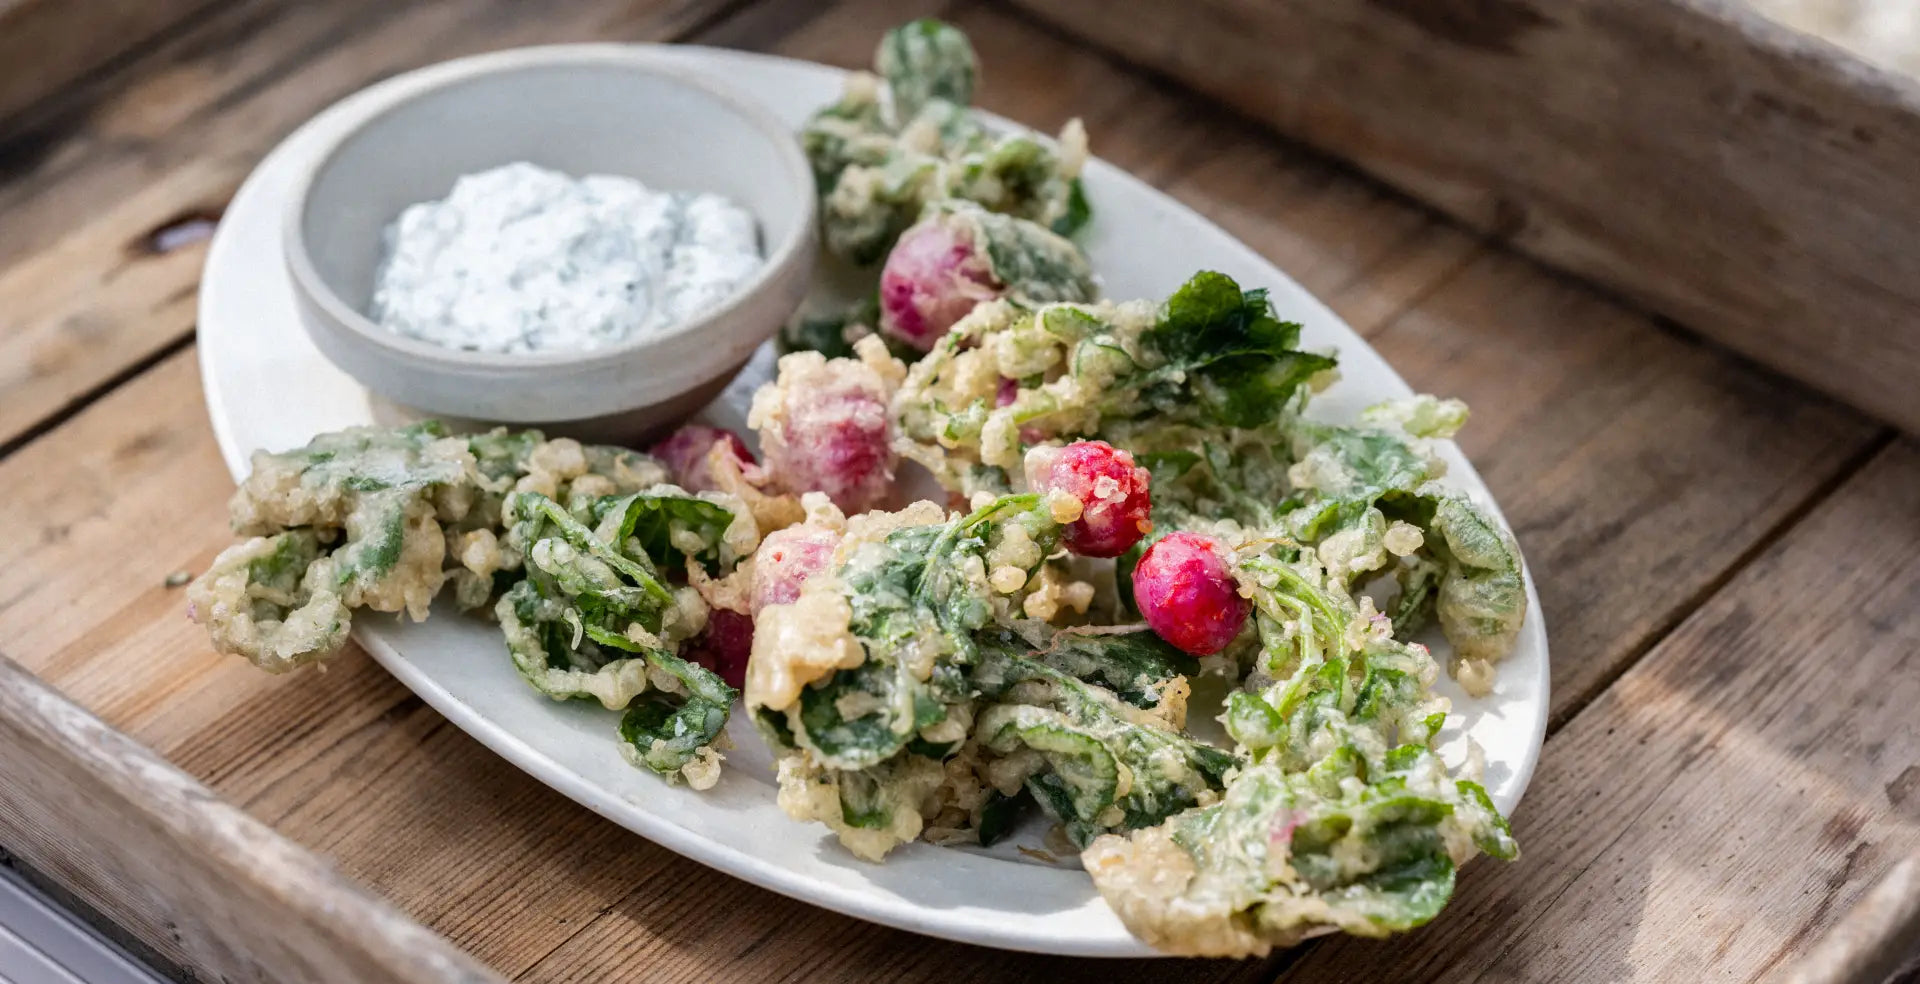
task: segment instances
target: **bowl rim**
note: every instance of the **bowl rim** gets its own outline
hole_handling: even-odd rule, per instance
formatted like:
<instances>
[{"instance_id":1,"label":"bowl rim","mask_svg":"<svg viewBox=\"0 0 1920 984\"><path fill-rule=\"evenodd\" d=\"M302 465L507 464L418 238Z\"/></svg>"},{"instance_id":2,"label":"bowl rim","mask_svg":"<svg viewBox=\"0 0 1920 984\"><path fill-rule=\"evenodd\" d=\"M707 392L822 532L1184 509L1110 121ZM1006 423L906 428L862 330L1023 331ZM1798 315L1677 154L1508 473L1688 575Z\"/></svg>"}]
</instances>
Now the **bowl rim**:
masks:
<instances>
[{"instance_id":1,"label":"bowl rim","mask_svg":"<svg viewBox=\"0 0 1920 984\"><path fill-rule=\"evenodd\" d=\"M399 75L428 76L418 88L384 102L322 145L291 186L281 217L283 254L293 285L330 320L361 341L405 359L451 370L521 370L542 368L588 368L616 364L633 355L707 327L725 318L764 290L776 287L790 266L807 253L818 223L814 176L796 135L768 107L709 75L644 47L606 43L521 46L449 60ZM344 147L374 123L405 107L477 78L536 69L571 66L608 67L656 76L704 93L726 104L772 144L785 169L784 182L800 204L800 213L790 233L768 251L760 267L716 306L658 332L591 349L504 353L451 348L391 332L345 301L318 271L305 245L304 222L313 182Z\"/></svg>"}]
</instances>

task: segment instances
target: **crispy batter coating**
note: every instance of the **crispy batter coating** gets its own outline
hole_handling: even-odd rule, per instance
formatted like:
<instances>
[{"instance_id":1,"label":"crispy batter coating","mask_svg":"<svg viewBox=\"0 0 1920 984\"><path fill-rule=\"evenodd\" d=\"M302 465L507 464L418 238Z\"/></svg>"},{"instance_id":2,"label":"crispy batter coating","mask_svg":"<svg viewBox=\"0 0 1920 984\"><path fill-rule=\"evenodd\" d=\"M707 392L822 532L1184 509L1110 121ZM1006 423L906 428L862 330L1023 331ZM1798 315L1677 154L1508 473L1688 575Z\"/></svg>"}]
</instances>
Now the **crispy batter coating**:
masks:
<instances>
[{"instance_id":1,"label":"crispy batter coating","mask_svg":"<svg viewBox=\"0 0 1920 984\"><path fill-rule=\"evenodd\" d=\"M503 501L511 491L538 491L570 503L637 491L664 481L665 471L656 461L625 449L582 445L571 439L546 440L539 432L498 430L474 436L452 436L436 421L397 428L358 427L318 436L302 448L280 453L259 452L229 506L233 528L248 540L224 552L190 592L191 610L219 651L241 656L274 673L326 658L343 646L356 608L399 613L420 621L449 579L462 608L483 607L494 595L496 573L520 569L524 559L502 546Z\"/></svg>"},{"instance_id":2,"label":"crispy batter coating","mask_svg":"<svg viewBox=\"0 0 1920 984\"><path fill-rule=\"evenodd\" d=\"M208 627L213 646L221 652L246 655L256 665L270 672L283 672L337 650L346 640L350 623L349 607L335 588L332 565L322 554L322 548L311 531L293 531L269 537L252 537L225 550L216 558L208 572L190 584L188 596L191 615Z\"/></svg>"}]
</instances>

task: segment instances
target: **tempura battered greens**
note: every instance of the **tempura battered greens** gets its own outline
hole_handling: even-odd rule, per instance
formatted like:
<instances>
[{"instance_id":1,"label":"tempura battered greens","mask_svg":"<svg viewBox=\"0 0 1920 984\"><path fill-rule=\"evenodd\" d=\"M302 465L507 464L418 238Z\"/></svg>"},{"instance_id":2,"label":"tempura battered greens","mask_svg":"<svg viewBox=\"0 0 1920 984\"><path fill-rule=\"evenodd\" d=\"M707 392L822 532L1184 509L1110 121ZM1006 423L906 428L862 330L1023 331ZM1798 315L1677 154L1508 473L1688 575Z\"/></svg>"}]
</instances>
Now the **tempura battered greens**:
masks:
<instances>
[{"instance_id":1,"label":"tempura battered greens","mask_svg":"<svg viewBox=\"0 0 1920 984\"><path fill-rule=\"evenodd\" d=\"M254 537L222 552L207 573L195 580L189 588L190 610L208 628L210 640L219 652L242 655L269 672L283 672L333 653L345 644L350 628L350 611L336 586L331 563L322 563L323 548L313 531L296 530L269 537Z\"/></svg>"},{"instance_id":2,"label":"tempura battered greens","mask_svg":"<svg viewBox=\"0 0 1920 984\"><path fill-rule=\"evenodd\" d=\"M1242 681L1223 715L1235 753L1182 751L1177 737L1147 732L1115 742L1112 721L1138 722L1108 689L1048 684L1049 699L978 710L973 737L986 761L1046 761L1028 788L1078 843L1103 895L1137 935L1171 952L1200 955L1260 954L1325 926L1378 936L1430 920L1451 895L1454 869L1477 851L1512 858L1517 850L1504 822L1476 782L1452 776L1432 749L1449 707L1431 688L1438 670L1425 647L1403 640L1435 614L1457 654L1453 669L1469 693L1483 693L1523 622L1527 600L1518 552L1504 528L1468 499L1438 483L1446 469L1432 442L1452 436L1467 416L1461 403L1422 397L1375 406L1351 427L1320 422L1305 413L1312 391L1331 377L1332 358L1299 350L1299 326L1278 320L1265 296L1216 273L1199 273L1164 303L979 304L911 370L893 402L900 454L926 465L947 488L967 494L1017 492L1035 481L1029 464L1046 445L1094 438L1128 450L1152 473L1152 533L1120 561L1121 593L1154 601L1147 621L1198 647L1186 624L1251 598L1253 618L1223 620L1224 636L1206 636L1203 664ZM1165 560L1145 593L1131 590L1133 567L1156 539L1180 533L1174 552L1225 578L1206 612L1169 609L1198 597L1193 581L1169 593ZM1159 776L1132 765L1124 751L1158 746ZM1116 775L1134 779L1133 799L1112 796ZM1362 588L1389 599L1384 614ZM1036 710L1067 697L1074 707Z\"/></svg>"},{"instance_id":3,"label":"tempura battered greens","mask_svg":"<svg viewBox=\"0 0 1920 984\"><path fill-rule=\"evenodd\" d=\"M717 780L719 757L714 748L736 693L711 671L680 658L674 650L703 627L707 611L694 590L669 586L652 557L694 564L730 562L757 543L757 534L743 504L735 512L718 493L705 498L658 491L592 501L582 511L597 524L591 528L551 499L536 493L516 493L507 508L516 521L508 540L524 549L526 578L507 591L495 609L517 671L537 690L556 699L593 698L609 709L628 711L620 727L631 762L704 789Z\"/></svg>"},{"instance_id":4,"label":"tempura battered greens","mask_svg":"<svg viewBox=\"0 0 1920 984\"><path fill-rule=\"evenodd\" d=\"M645 653L665 651L668 643L660 636L669 623L686 635L674 594L644 552L627 553L614 544L626 538L599 536L552 500L537 493L517 493L510 504L517 521L509 537L525 551L525 577L502 596L495 610L516 668L533 688L558 699L593 697L610 709L624 709L647 686Z\"/></svg>"},{"instance_id":5,"label":"tempura battered greens","mask_svg":"<svg viewBox=\"0 0 1920 984\"><path fill-rule=\"evenodd\" d=\"M458 597L469 608L484 603L493 590L494 573L519 567L519 558L501 548L496 534L503 497L517 487L570 498L630 492L661 482L665 474L652 460L622 449L585 447L567 438L548 442L537 432L496 431L471 437L452 437L437 420L394 429L363 427L322 435L295 452L254 454L253 470L229 504L234 530L249 539L226 550L189 591L191 609L220 651L241 656L274 673L326 658L344 644L354 609L404 613L420 621L449 577L459 582Z\"/></svg>"},{"instance_id":6,"label":"tempura battered greens","mask_svg":"<svg viewBox=\"0 0 1920 984\"><path fill-rule=\"evenodd\" d=\"M1057 633L1028 605L1049 583L1047 558L1061 538L1063 503L1027 492L985 502L970 514L949 516L931 503L850 520L829 569L804 581L794 601L765 608L748 677L747 704L781 757L781 805L792 817L823 822L857 855L873 860L927 830L948 842L989 837L1005 807L1029 793L1082 844L1101 832L1156 823L1179 810L1208 800L1235 758L1181 734L1191 661L1148 633Z\"/></svg>"},{"instance_id":7,"label":"tempura battered greens","mask_svg":"<svg viewBox=\"0 0 1920 984\"><path fill-rule=\"evenodd\" d=\"M965 798L974 812L984 804L980 782L962 762L950 778L941 760L959 753L972 725L973 693L966 671L979 657L974 632L1018 615L1021 596L1050 550L1059 530L1037 495L995 501L968 515L953 515L926 501L895 513L872 513L846 521L826 570L805 579L793 601L763 608L748 674L745 703L780 758L780 805L792 817L826 823L855 854L876 861L899 843L914 839L943 804L935 793L951 779L970 788L947 792L946 799ZM988 571L1005 568L1004 591L993 586ZM950 826L962 829L972 821L959 817Z\"/></svg>"},{"instance_id":8,"label":"tempura battered greens","mask_svg":"<svg viewBox=\"0 0 1920 984\"><path fill-rule=\"evenodd\" d=\"M1070 234L1086 222L1089 211L1077 178L1086 156L1085 134L1076 119L1062 132L1057 150L1026 134L993 137L969 111L978 64L965 34L937 20L919 20L892 30L880 44L875 60L879 78L860 72L851 77L840 101L817 112L802 131L802 143L812 163L821 200L822 243L831 254L864 266L878 262L930 202L960 198Z\"/></svg>"},{"instance_id":9,"label":"tempura battered greens","mask_svg":"<svg viewBox=\"0 0 1920 984\"><path fill-rule=\"evenodd\" d=\"M964 669L978 660L973 633L1015 613L1024 588L1052 548L1059 529L1037 494L1000 499L970 514L953 516L925 501L898 513L859 516L835 551L832 572L807 580L794 603L764 609L745 700L762 720L778 721L788 743L830 769L858 770L891 758L922 732L945 733L944 722L971 699ZM988 581L989 570L1011 569L1010 591L997 591Z\"/></svg>"},{"instance_id":10,"label":"tempura battered greens","mask_svg":"<svg viewBox=\"0 0 1920 984\"><path fill-rule=\"evenodd\" d=\"M1465 405L1424 396L1370 408L1359 426L1339 427L1296 420L1289 429L1295 463L1287 471L1294 493L1281 503L1285 528L1300 540L1314 544L1317 556L1330 572L1350 585L1381 572L1390 573L1400 587L1392 618L1401 635L1417 630L1429 615L1435 615L1455 652L1451 670L1470 694L1483 695L1491 688L1493 666L1513 648L1528 605L1518 550L1506 530L1467 498L1438 484L1446 467L1427 445L1430 439L1451 437L1466 420Z\"/></svg>"},{"instance_id":11,"label":"tempura battered greens","mask_svg":"<svg viewBox=\"0 0 1920 984\"><path fill-rule=\"evenodd\" d=\"M1233 693L1225 723L1250 764L1227 784L1221 800L1173 817L1165 826L1095 841L1082 859L1103 894L1132 931L1168 952L1217 956L1256 955L1297 941L1316 927L1332 926L1358 935L1381 936L1419 926L1435 916L1451 896L1455 869L1478 851L1507 859L1518 855L1509 828L1477 782L1454 778L1430 747L1449 707L1429 690L1437 670L1423 646L1394 640L1388 619L1353 599L1308 553L1287 561L1279 548L1244 558L1240 574L1256 608L1262 645L1251 687Z\"/></svg>"},{"instance_id":12,"label":"tempura battered greens","mask_svg":"<svg viewBox=\"0 0 1920 984\"><path fill-rule=\"evenodd\" d=\"M279 673L331 654L344 643L354 608L407 613L420 620L444 582L445 537L441 522L463 519L472 504L473 457L464 440L449 437L436 422L394 430L359 428L322 436L296 452L254 455L254 469L229 504L234 530L252 538L223 552L189 592L192 609L222 651L243 655L265 669Z\"/></svg>"},{"instance_id":13,"label":"tempura battered greens","mask_svg":"<svg viewBox=\"0 0 1920 984\"><path fill-rule=\"evenodd\" d=\"M346 643L354 608L405 612L418 621L449 580L463 609L493 605L515 667L534 689L556 699L590 698L627 713L619 728L632 763L703 789L718 781L720 757L715 748L735 694L713 671L680 657L675 650L703 629L709 608L689 578L720 579L753 553L761 535L751 510L735 496L716 492L689 493L668 484L662 464L636 452L503 429L456 438L432 421L397 429L357 428L319 436L301 450L259 455L232 503L235 529L254 537L225 551L191 589L192 609L218 648L276 673L327 657Z\"/></svg>"},{"instance_id":14,"label":"tempura battered greens","mask_svg":"<svg viewBox=\"0 0 1920 984\"><path fill-rule=\"evenodd\" d=\"M1038 443L1095 438L1129 449L1153 472L1155 535L1181 529L1260 531L1313 546L1320 561L1348 587L1364 576L1388 572L1401 587L1393 616L1404 634L1435 613L1455 650L1454 673L1472 693L1485 693L1493 665L1511 649L1525 614L1526 598L1517 549L1503 529L1468 499L1437 484L1446 469L1427 444L1452 435L1466 419L1465 405L1426 396L1374 408L1354 427L1310 420L1302 411L1313 384L1335 366L1331 357L1299 350L1299 326L1277 319L1263 291L1245 291L1223 274L1202 272L1158 306L1140 302L1023 306L1002 302L981 304L909 372L893 403L900 455L924 464L944 486L964 493L1017 490L1026 484L1017 463Z\"/></svg>"},{"instance_id":15,"label":"tempura battered greens","mask_svg":"<svg viewBox=\"0 0 1920 984\"><path fill-rule=\"evenodd\" d=\"M1334 365L1328 357L1298 350L1299 325L1277 320L1263 291L1245 291L1221 273L1200 273L1159 306L1144 302L1042 305L1034 309L1004 302L980 305L911 370L895 401L901 454L926 465L945 486L964 491L1003 491L1023 486L1017 467L1028 447L1047 442L1097 437L1149 459L1185 454L1241 430L1267 431L1289 414L1293 397L1312 376Z\"/></svg>"},{"instance_id":16,"label":"tempura battered greens","mask_svg":"<svg viewBox=\"0 0 1920 984\"><path fill-rule=\"evenodd\" d=\"M1077 637L1063 653L1058 643L1032 654L990 646L971 676L986 702L974 721L976 738L985 751L1007 760L995 778L1001 783L1019 779L1076 846L1084 847L1098 834L1150 827L1187 808L1214 800L1228 770L1240 764L1236 756L1179 733L1184 713L1185 676L1171 672L1175 663L1190 662L1162 642L1108 635ZM1090 670L1103 679L1118 661L1089 654L1107 647L1133 649L1119 660L1151 651L1159 686L1182 692L1167 706L1137 707L1109 690L1049 664L1056 661Z\"/></svg>"}]
</instances>

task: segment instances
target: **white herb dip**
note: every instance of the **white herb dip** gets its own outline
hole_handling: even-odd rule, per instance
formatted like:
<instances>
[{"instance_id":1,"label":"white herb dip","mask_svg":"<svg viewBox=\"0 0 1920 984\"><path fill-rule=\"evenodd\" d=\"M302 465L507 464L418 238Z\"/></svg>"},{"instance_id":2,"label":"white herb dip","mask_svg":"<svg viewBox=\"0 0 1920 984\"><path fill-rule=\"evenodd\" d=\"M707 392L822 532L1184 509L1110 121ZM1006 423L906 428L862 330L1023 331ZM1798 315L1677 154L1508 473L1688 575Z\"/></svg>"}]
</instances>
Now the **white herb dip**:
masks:
<instances>
[{"instance_id":1,"label":"white herb dip","mask_svg":"<svg viewBox=\"0 0 1920 984\"><path fill-rule=\"evenodd\" d=\"M388 330L450 348L507 353L593 349L660 332L717 306L762 265L754 216L721 195L654 191L631 178L597 175L578 179L525 162L460 177L446 199L409 206L385 231L385 255L377 274L369 315Z\"/></svg>"}]
</instances>

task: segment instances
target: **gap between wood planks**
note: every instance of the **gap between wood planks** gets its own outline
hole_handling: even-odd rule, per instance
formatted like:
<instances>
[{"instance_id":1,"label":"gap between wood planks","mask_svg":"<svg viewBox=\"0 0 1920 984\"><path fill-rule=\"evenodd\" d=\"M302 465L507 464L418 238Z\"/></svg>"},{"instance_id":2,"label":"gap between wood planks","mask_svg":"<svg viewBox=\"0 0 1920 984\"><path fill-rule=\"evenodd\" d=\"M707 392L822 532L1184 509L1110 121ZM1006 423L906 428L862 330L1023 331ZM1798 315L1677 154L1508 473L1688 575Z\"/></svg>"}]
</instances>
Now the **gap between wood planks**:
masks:
<instances>
[{"instance_id":1,"label":"gap between wood planks","mask_svg":"<svg viewBox=\"0 0 1920 984\"><path fill-rule=\"evenodd\" d=\"M124 384L130 382L191 345L196 334L191 327L154 350L122 368L104 380L49 413L14 436L0 443L0 460L60 426Z\"/></svg>"},{"instance_id":2,"label":"gap between wood planks","mask_svg":"<svg viewBox=\"0 0 1920 984\"><path fill-rule=\"evenodd\" d=\"M162 954L63 885L0 846L0 866L40 893L58 907L145 966L169 981L188 981L193 978L184 967Z\"/></svg>"}]
</instances>

